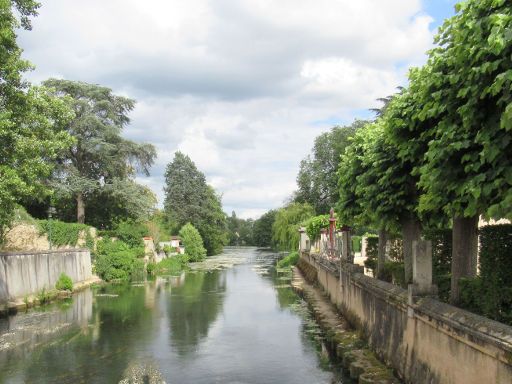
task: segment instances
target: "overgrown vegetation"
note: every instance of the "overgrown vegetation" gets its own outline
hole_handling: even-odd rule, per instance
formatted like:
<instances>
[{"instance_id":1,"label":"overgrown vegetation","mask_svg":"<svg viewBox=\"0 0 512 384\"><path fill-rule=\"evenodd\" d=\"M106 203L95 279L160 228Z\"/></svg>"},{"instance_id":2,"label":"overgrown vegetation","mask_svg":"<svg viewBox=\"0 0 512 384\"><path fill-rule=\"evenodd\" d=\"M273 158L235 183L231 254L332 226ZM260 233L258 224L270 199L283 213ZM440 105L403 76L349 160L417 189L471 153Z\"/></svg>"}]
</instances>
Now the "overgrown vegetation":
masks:
<instances>
[{"instance_id":1,"label":"overgrown vegetation","mask_svg":"<svg viewBox=\"0 0 512 384\"><path fill-rule=\"evenodd\" d=\"M501 322L512 325L512 275L509 271L512 271L512 224L487 226L480 229L480 273L478 277L472 279L466 278L461 281L461 306L472 311Z\"/></svg>"},{"instance_id":2,"label":"overgrown vegetation","mask_svg":"<svg viewBox=\"0 0 512 384\"><path fill-rule=\"evenodd\" d=\"M55 285L55 288L60 291L72 291L73 289L73 284L72 280L69 276L64 273L61 273Z\"/></svg>"},{"instance_id":3,"label":"overgrown vegetation","mask_svg":"<svg viewBox=\"0 0 512 384\"><path fill-rule=\"evenodd\" d=\"M199 232L191 223L187 223L180 229L179 233L182 242L185 248L185 251L190 261L195 262L203 260L206 256L206 250L203 245L203 241Z\"/></svg>"},{"instance_id":4,"label":"overgrown vegetation","mask_svg":"<svg viewBox=\"0 0 512 384\"><path fill-rule=\"evenodd\" d=\"M165 274L174 275L178 274L187 269L188 262L190 261L188 255L178 255L163 259L158 263L149 265L147 270L149 274L157 275L160 274L164 275Z\"/></svg>"},{"instance_id":5,"label":"overgrown vegetation","mask_svg":"<svg viewBox=\"0 0 512 384\"><path fill-rule=\"evenodd\" d=\"M103 280L107 281L118 280L118 279L125 280L135 276L143 272L144 266L144 247L131 247L123 241L106 238L97 243L97 248L95 254L95 271Z\"/></svg>"},{"instance_id":6,"label":"overgrown vegetation","mask_svg":"<svg viewBox=\"0 0 512 384\"><path fill-rule=\"evenodd\" d=\"M294 252L291 252L286 256L282 259L278 261L277 266L279 268L284 268L296 265L300 257L298 252L296 251L292 251Z\"/></svg>"},{"instance_id":7,"label":"overgrown vegetation","mask_svg":"<svg viewBox=\"0 0 512 384\"><path fill-rule=\"evenodd\" d=\"M81 235L84 237L86 247L92 249L95 244L90 232L92 227L84 224L74 223L67 223L57 220L36 220L39 229L40 235L44 235L49 236L51 230L51 241L54 246L75 246L77 245Z\"/></svg>"}]
</instances>

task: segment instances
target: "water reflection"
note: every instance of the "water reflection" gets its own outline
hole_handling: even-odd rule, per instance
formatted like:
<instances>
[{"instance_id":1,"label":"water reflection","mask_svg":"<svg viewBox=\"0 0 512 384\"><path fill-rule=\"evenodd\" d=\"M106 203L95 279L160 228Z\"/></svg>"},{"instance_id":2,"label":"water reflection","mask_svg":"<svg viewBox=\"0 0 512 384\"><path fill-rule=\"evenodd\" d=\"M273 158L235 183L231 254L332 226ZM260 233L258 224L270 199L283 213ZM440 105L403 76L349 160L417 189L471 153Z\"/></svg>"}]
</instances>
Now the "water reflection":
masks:
<instances>
[{"instance_id":1,"label":"water reflection","mask_svg":"<svg viewBox=\"0 0 512 384\"><path fill-rule=\"evenodd\" d=\"M195 350L199 342L208 335L208 331L210 326L216 319L222 308L226 286L226 277L225 273L217 270L211 271L202 271L194 273L189 273L181 284L172 289L172 293L168 298L167 312L169 320L171 344L176 347L179 354L185 355Z\"/></svg>"},{"instance_id":2,"label":"water reflection","mask_svg":"<svg viewBox=\"0 0 512 384\"><path fill-rule=\"evenodd\" d=\"M299 312L305 309L290 288L288 275L271 268L277 255L252 248L226 249L225 254L179 276L157 278L150 282L108 286L95 290L83 291L67 304L49 307L45 312L35 311L0 320L0 383L108 383L153 382L182 383L295 383L299 382L322 383L338 382L338 378L324 366L320 366L321 360L316 350L318 346L310 336L306 335L308 318Z\"/></svg>"}]
</instances>

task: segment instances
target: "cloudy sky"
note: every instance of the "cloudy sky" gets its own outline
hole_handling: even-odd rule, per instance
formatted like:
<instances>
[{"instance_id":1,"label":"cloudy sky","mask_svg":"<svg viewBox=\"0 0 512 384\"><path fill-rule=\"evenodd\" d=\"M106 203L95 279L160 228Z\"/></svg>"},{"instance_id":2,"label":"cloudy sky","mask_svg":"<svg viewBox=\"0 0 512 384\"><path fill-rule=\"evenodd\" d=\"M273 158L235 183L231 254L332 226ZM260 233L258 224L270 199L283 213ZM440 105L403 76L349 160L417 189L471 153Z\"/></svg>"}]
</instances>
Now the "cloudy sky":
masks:
<instances>
[{"instance_id":1,"label":"cloudy sky","mask_svg":"<svg viewBox=\"0 0 512 384\"><path fill-rule=\"evenodd\" d=\"M150 177L138 179L156 193L162 204L165 167L177 149L188 154L223 198L224 210L229 213L233 210L241 217L257 217L269 209L279 207L293 191L300 161L310 151L314 138L334 125L349 123L355 118L370 118L369 108L378 106L376 99L393 93L397 86L406 84L407 68L425 62L425 53L432 45L433 34L443 19L453 15L454 0L109 0L41 0L43 4L30 32L20 32L20 45L37 69L28 76L35 84L51 76L100 84L137 100L136 109L131 113L132 123L124 133L129 139L154 143L159 153Z\"/></svg>"}]
</instances>

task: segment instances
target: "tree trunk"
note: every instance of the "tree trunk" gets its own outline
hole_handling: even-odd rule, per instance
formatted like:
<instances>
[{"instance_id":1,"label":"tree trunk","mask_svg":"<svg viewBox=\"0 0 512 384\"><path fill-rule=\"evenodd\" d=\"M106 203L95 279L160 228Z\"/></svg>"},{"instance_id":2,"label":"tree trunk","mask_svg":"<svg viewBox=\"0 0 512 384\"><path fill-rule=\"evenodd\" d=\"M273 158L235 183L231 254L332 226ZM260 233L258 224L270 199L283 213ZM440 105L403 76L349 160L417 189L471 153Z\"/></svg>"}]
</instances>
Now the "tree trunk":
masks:
<instances>
[{"instance_id":1,"label":"tree trunk","mask_svg":"<svg viewBox=\"0 0 512 384\"><path fill-rule=\"evenodd\" d=\"M83 196L81 193L78 193L76 197L77 207L77 222L82 224L85 223L85 204Z\"/></svg>"},{"instance_id":2,"label":"tree trunk","mask_svg":"<svg viewBox=\"0 0 512 384\"><path fill-rule=\"evenodd\" d=\"M384 265L386 260L386 245L388 238L388 234L386 230L384 229L380 229L378 233L378 255L377 274L377 278L381 278L384 269Z\"/></svg>"},{"instance_id":3,"label":"tree trunk","mask_svg":"<svg viewBox=\"0 0 512 384\"><path fill-rule=\"evenodd\" d=\"M453 219L452 240L451 290L450 301L453 304L458 304L460 300L460 296L459 279L465 277L475 277L477 270L478 234L478 225L479 215L467 218L455 216Z\"/></svg>"},{"instance_id":4,"label":"tree trunk","mask_svg":"<svg viewBox=\"0 0 512 384\"><path fill-rule=\"evenodd\" d=\"M412 247L413 241L417 241L420 240L421 234L421 225L420 221L416 218L410 217L411 218L404 219L401 223L402 228L403 248L405 279L406 284L412 283L413 277L412 254Z\"/></svg>"}]
</instances>

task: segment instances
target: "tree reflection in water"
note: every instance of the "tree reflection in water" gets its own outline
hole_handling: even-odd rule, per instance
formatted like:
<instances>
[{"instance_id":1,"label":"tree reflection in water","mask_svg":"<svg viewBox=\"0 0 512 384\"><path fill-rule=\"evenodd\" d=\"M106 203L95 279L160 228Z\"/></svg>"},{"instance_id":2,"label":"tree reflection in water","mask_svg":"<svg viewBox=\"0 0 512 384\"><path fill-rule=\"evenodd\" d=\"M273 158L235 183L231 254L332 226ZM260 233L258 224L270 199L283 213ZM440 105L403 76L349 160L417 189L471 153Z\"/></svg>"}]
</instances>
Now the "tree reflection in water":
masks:
<instances>
[{"instance_id":1,"label":"tree reflection in water","mask_svg":"<svg viewBox=\"0 0 512 384\"><path fill-rule=\"evenodd\" d=\"M226 287L226 275L221 271L213 270L215 271L202 271L187 274L186 278L183 283L179 286L172 288L172 292L168 299L167 311L170 321L170 334L171 342L178 354L184 356L194 351L199 342L208 335L208 330L219 314L222 310Z\"/></svg>"}]
</instances>

